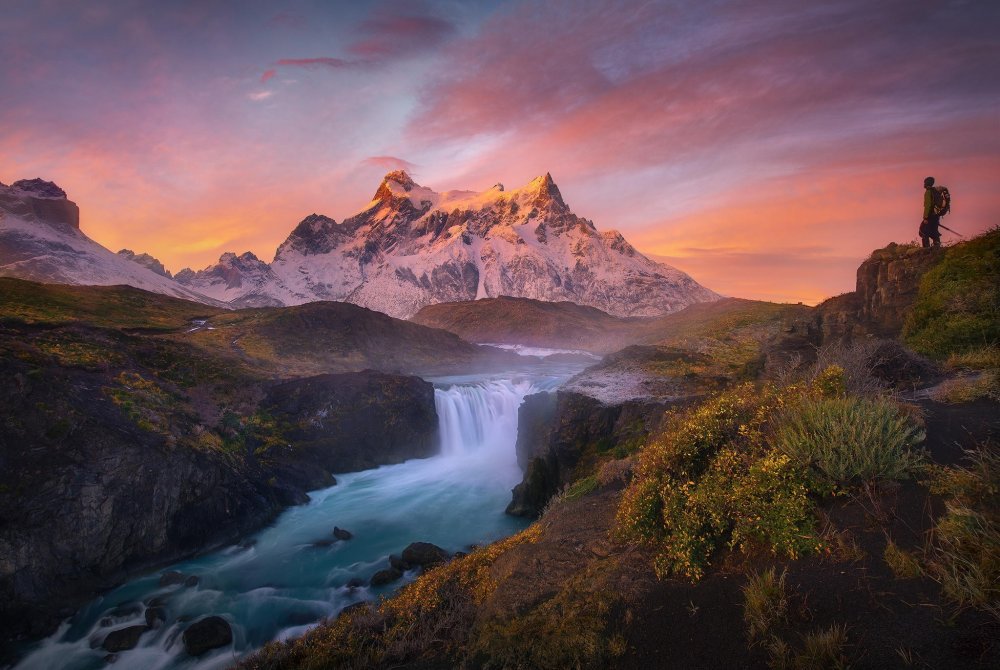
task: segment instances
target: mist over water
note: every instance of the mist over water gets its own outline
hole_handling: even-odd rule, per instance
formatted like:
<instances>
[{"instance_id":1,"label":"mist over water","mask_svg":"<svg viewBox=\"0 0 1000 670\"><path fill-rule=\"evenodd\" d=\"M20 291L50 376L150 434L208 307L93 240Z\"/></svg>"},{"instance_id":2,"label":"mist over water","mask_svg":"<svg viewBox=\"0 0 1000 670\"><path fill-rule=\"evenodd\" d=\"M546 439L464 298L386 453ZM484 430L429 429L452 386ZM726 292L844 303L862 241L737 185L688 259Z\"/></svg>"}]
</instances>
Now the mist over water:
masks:
<instances>
[{"instance_id":1,"label":"mist over water","mask_svg":"<svg viewBox=\"0 0 1000 670\"><path fill-rule=\"evenodd\" d=\"M149 670L184 668L202 670L222 668L269 641L300 636L324 617L332 617L349 604L385 595L417 575L410 571L402 581L380 588L347 586L352 579L367 580L377 571L388 567L388 556L415 541L428 541L454 552L499 539L519 530L525 524L502 513L520 476L515 453L518 408L525 395L557 386L567 375L552 375L475 381L459 378L437 380L435 395L441 442L440 456L338 476L338 485L311 493L309 503L286 510L274 524L237 545L173 565L126 584L89 603L53 635L34 645L15 668L27 670L75 669L84 670L108 667L100 644L109 631L145 623L144 612L153 598L162 598L168 621L143 634L136 649L120 652L113 667ZM220 615L232 625L234 644L194 659L184 652L181 634L190 622L208 615ZM159 586L160 575L168 569L199 577L198 587ZM334 525L353 532L353 540L332 541Z\"/></svg>"}]
</instances>

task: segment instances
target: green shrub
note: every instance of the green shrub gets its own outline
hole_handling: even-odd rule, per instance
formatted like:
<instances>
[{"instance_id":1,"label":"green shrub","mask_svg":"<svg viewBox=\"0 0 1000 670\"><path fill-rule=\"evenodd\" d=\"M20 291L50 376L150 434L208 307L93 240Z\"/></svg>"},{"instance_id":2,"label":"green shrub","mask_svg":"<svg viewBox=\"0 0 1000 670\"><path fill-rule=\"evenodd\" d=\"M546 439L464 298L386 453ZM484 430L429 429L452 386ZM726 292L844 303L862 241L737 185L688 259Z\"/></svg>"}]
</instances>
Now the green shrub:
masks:
<instances>
[{"instance_id":1,"label":"green shrub","mask_svg":"<svg viewBox=\"0 0 1000 670\"><path fill-rule=\"evenodd\" d=\"M724 547L742 549L761 544L775 553L793 557L817 547L807 469L765 444L763 431L771 416L799 391L780 391L770 386L759 389L748 383L723 392L687 412L671 415L662 434L640 454L638 470L623 494L618 510L616 531L622 539L649 544L654 550L654 565L657 575L682 574L695 581L703 575L714 553Z\"/></svg>"},{"instance_id":2,"label":"green shrub","mask_svg":"<svg viewBox=\"0 0 1000 670\"><path fill-rule=\"evenodd\" d=\"M774 445L797 462L813 466L832 482L844 484L859 480L894 479L906 478L922 461L922 454L912 448L924 439L924 433L896 404L884 399L871 400L855 397L807 399L786 411L775 427Z\"/></svg>"},{"instance_id":3,"label":"green shrub","mask_svg":"<svg viewBox=\"0 0 1000 670\"><path fill-rule=\"evenodd\" d=\"M983 347L995 347L1000 345L1000 226L966 242L949 248L941 262L925 274L921 281L916 301L904 327L903 335L906 341L913 349L930 356L943 359L953 354Z\"/></svg>"}]
</instances>

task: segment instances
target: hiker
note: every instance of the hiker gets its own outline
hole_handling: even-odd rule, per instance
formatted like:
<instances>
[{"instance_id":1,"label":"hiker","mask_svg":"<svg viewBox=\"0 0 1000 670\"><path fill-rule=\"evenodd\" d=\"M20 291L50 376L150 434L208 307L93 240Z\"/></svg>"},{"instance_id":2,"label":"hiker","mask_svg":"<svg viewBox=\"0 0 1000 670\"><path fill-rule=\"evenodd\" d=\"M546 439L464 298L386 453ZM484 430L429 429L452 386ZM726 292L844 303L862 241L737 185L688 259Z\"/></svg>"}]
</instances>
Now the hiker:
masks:
<instances>
[{"instance_id":1,"label":"hiker","mask_svg":"<svg viewBox=\"0 0 1000 670\"><path fill-rule=\"evenodd\" d=\"M940 214L935 213L935 191L934 187L935 181L934 177L927 177L924 181L924 185L925 191L924 195L923 218L918 231L920 237L924 248L928 248L933 240L933 247L940 247L941 236L939 231L940 219Z\"/></svg>"}]
</instances>

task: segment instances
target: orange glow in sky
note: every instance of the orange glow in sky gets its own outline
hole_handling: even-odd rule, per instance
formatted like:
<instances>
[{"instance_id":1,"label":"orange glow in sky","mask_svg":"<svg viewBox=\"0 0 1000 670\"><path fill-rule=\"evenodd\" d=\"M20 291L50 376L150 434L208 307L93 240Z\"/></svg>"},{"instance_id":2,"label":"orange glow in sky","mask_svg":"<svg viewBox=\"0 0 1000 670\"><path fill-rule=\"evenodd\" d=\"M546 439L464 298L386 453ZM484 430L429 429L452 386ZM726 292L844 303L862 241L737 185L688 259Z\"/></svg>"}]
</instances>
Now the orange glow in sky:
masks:
<instances>
[{"instance_id":1,"label":"orange glow in sky","mask_svg":"<svg viewBox=\"0 0 1000 670\"><path fill-rule=\"evenodd\" d=\"M400 167L434 190L485 189L500 181L514 187L549 171L575 213L593 220L599 229L618 229L641 251L683 269L707 286L725 295L809 303L853 289L855 267L877 246L915 239L925 175L950 187L956 207L944 223L969 236L1000 222L1000 42L1000 3L967 3L959 12L946 3L904 0L801 3L796 0L689 2L375 2L320 3L291 0L280 11L221 3L43 3L16 0L5 5L0 30L0 181L39 177L57 182L81 208L81 226L88 235L114 251L124 247L156 256L171 270L206 267L226 251L253 251L266 262L299 220L316 211L341 221L366 206L385 171Z\"/></svg>"}]
</instances>

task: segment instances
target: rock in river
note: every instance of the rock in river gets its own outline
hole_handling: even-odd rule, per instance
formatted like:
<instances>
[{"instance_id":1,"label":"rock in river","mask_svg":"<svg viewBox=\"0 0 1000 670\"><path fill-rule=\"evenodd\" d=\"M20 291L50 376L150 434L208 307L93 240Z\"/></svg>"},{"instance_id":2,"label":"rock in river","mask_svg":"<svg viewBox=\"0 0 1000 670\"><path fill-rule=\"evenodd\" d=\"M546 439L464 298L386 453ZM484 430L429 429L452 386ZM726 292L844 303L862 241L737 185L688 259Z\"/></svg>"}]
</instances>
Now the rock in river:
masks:
<instances>
[{"instance_id":1,"label":"rock in river","mask_svg":"<svg viewBox=\"0 0 1000 670\"><path fill-rule=\"evenodd\" d=\"M402 577L402 572L394 568L389 568L376 572L372 577L370 583L373 586L381 586L395 581Z\"/></svg>"},{"instance_id":2,"label":"rock in river","mask_svg":"<svg viewBox=\"0 0 1000 670\"><path fill-rule=\"evenodd\" d=\"M190 625L183 633L183 641L186 653L193 656L199 656L213 649L225 646L231 643L233 639L231 626L226 620L218 616L209 616Z\"/></svg>"},{"instance_id":3,"label":"rock in river","mask_svg":"<svg viewBox=\"0 0 1000 670\"><path fill-rule=\"evenodd\" d=\"M105 650L111 652L118 652L133 649L137 644L142 634L148 630L148 627L144 625L135 625L110 632L105 638L101 646Z\"/></svg>"},{"instance_id":4,"label":"rock in river","mask_svg":"<svg viewBox=\"0 0 1000 670\"><path fill-rule=\"evenodd\" d=\"M430 543L422 542L415 542L406 547L402 554L402 560L409 564L427 568L447 561L449 557L448 553L442 548Z\"/></svg>"}]
</instances>

